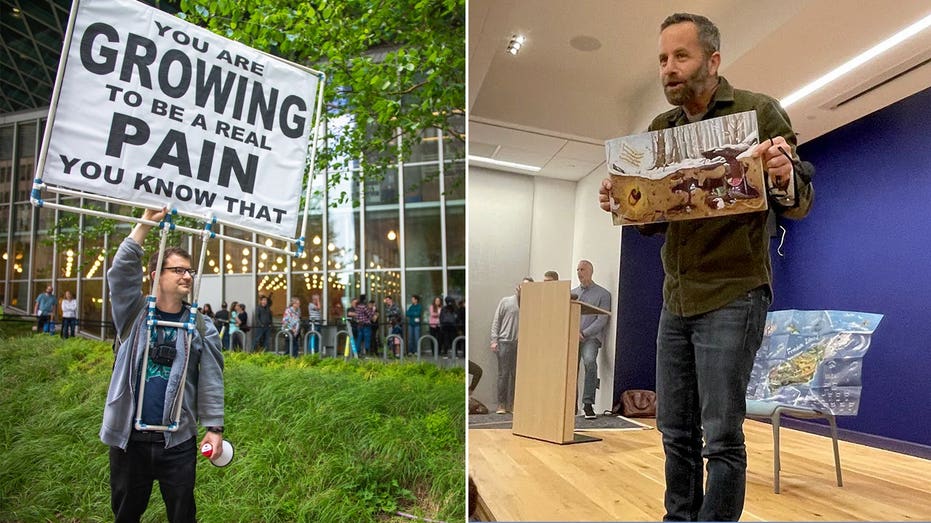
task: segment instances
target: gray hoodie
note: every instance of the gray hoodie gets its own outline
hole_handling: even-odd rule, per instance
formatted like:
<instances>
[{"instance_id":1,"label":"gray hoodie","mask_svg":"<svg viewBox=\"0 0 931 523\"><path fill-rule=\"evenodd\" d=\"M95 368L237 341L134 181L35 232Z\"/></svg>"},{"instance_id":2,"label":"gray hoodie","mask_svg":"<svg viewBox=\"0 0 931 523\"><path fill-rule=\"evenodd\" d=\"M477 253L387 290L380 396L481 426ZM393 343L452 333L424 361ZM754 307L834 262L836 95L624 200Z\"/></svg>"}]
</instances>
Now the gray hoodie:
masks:
<instances>
[{"instance_id":1,"label":"gray hoodie","mask_svg":"<svg viewBox=\"0 0 931 523\"><path fill-rule=\"evenodd\" d=\"M117 352L103 416L100 438L105 444L126 449L136 413L136 386L148 335L146 321L146 298L142 293L142 247L128 236L119 247L112 266L107 274L114 324L118 332L123 333L131 325L128 335L123 339ZM175 446L197 436L197 420L204 426L222 426L224 422L224 405L223 360L218 333L212 322L206 320L203 335L195 329L191 341L191 349L179 428L175 433L165 432L165 448ZM185 336L178 335L177 352L170 371L166 394L163 424L168 425L172 412L171 407L177 398L185 356Z\"/></svg>"}]
</instances>

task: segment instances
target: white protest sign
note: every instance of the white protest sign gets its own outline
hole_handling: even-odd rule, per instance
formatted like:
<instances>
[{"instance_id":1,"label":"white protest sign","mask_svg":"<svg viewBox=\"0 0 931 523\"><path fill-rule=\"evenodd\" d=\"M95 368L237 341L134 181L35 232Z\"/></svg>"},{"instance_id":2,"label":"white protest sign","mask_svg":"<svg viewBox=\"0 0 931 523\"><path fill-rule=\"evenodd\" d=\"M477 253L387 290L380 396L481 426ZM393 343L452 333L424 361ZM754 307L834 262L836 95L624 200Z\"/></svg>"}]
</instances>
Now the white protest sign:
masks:
<instances>
[{"instance_id":1,"label":"white protest sign","mask_svg":"<svg viewBox=\"0 0 931 523\"><path fill-rule=\"evenodd\" d=\"M319 77L310 71L260 52L132 0L80 0L67 56L42 177L46 183L143 204L167 205L195 215L213 214L218 220L251 230L288 237L295 235L310 136L313 126Z\"/></svg>"}]
</instances>

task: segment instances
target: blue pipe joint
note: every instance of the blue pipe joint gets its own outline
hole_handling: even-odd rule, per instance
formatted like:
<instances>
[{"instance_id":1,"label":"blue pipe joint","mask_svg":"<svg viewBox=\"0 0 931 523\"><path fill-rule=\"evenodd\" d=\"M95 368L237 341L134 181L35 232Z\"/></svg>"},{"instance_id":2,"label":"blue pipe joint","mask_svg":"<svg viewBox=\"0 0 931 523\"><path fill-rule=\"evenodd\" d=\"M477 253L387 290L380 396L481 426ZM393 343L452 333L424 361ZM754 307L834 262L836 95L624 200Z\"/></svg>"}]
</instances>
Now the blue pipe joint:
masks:
<instances>
[{"instance_id":1,"label":"blue pipe joint","mask_svg":"<svg viewBox=\"0 0 931 523\"><path fill-rule=\"evenodd\" d=\"M215 217L205 223L205 230L208 234L209 238L212 239L216 237L216 233L213 230L213 228L216 223L216 219Z\"/></svg>"},{"instance_id":2,"label":"blue pipe joint","mask_svg":"<svg viewBox=\"0 0 931 523\"><path fill-rule=\"evenodd\" d=\"M37 186L42 184L42 180L37 178L38 179L34 179L34 183L31 194L32 201L34 202L35 206L40 207L44 206L44 201L41 197L41 189Z\"/></svg>"},{"instance_id":3,"label":"blue pipe joint","mask_svg":"<svg viewBox=\"0 0 931 523\"><path fill-rule=\"evenodd\" d=\"M148 311L147 318L147 325L152 326L156 325L155 309L156 297L153 295L148 295L146 298Z\"/></svg>"},{"instance_id":4,"label":"blue pipe joint","mask_svg":"<svg viewBox=\"0 0 931 523\"><path fill-rule=\"evenodd\" d=\"M163 219L159 224L159 228L163 229L167 226L169 231L173 231L176 227L174 222L173 217L177 215L177 209L172 208L166 215Z\"/></svg>"},{"instance_id":5,"label":"blue pipe joint","mask_svg":"<svg viewBox=\"0 0 931 523\"><path fill-rule=\"evenodd\" d=\"M305 247L305 238L306 237L302 236L297 240L296 244L297 248L296 252L296 256L299 257L303 254Z\"/></svg>"}]
</instances>

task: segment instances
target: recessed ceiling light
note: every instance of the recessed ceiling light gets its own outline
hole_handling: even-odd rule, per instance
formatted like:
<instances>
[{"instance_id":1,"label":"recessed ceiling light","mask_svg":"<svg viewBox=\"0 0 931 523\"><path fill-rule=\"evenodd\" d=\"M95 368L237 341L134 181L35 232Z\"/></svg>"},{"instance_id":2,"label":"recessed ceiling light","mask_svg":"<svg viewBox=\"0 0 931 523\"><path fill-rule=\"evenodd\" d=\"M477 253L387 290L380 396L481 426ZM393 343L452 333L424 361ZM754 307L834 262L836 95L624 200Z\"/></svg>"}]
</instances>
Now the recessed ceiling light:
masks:
<instances>
[{"instance_id":1,"label":"recessed ceiling light","mask_svg":"<svg viewBox=\"0 0 931 523\"><path fill-rule=\"evenodd\" d=\"M780 101L783 108L787 108L792 105L815 92L844 75L860 67L878 56L931 26L931 14L911 25L843 64L819 78L787 96Z\"/></svg>"},{"instance_id":2,"label":"recessed ceiling light","mask_svg":"<svg viewBox=\"0 0 931 523\"><path fill-rule=\"evenodd\" d=\"M515 34L510 40L507 48L507 52L512 55L517 55L520 50L523 46L526 40L526 39L523 35Z\"/></svg>"}]
</instances>

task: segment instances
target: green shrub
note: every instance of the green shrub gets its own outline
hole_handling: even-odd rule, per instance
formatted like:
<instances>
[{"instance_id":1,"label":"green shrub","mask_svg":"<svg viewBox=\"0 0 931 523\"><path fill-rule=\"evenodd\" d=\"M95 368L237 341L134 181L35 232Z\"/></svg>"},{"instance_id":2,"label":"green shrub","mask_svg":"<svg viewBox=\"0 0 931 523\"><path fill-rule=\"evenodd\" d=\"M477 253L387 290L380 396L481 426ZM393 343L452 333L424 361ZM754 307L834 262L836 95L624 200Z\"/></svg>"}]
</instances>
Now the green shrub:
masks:
<instances>
[{"instance_id":1,"label":"green shrub","mask_svg":"<svg viewBox=\"0 0 931 523\"><path fill-rule=\"evenodd\" d=\"M402 521L391 514L399 510L434 519L459 522L465 519L464 436L464 369L445 370L429 364L400 364L312 357L293 359L267 354L232 353L226 359L226 435L236 448L235 462L225 468L212 467L206 460L199 460L196 492L199 521ZM5 339L0 352L0 521L110 521L107 448L97 439L112 363L110 344L75 338L64 341L52 336L31 336ZM144 521L164 521L164 508L156 487Z\"/></svg>"}]
</instances>

